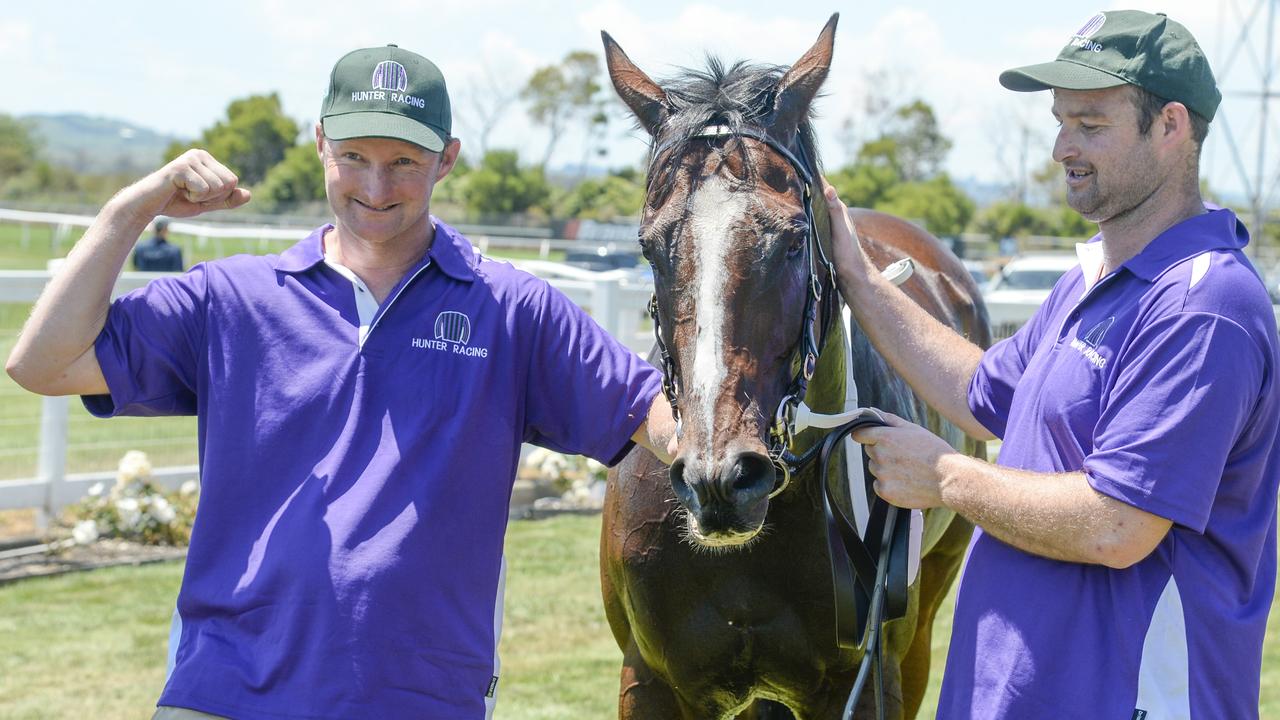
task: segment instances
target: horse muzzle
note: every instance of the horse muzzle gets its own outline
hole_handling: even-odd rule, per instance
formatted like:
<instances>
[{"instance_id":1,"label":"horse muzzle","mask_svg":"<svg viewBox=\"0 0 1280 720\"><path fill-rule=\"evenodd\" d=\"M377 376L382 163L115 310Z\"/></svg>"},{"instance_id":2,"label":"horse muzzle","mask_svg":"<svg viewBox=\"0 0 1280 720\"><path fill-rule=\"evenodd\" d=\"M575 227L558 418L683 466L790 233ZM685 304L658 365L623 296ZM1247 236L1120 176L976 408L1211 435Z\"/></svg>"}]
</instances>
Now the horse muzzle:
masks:
<instances>
[{"instance_id":1,"label":"horse muzzle","mask_svg":"<svg viewBox=\"0 0 1280 720\"><path fill-rule=\"evenodd\" d=\"M689 514L691 534L699 544L719 547L742 545L754 538L763 525L768 508L769 498L776 484L777 471L771 459L763 453L752 451L738 451L730 454L718 461L709 462L693 457L678 457L670 469L671 485L678 501Z\"/></svg>"}]
</instances>

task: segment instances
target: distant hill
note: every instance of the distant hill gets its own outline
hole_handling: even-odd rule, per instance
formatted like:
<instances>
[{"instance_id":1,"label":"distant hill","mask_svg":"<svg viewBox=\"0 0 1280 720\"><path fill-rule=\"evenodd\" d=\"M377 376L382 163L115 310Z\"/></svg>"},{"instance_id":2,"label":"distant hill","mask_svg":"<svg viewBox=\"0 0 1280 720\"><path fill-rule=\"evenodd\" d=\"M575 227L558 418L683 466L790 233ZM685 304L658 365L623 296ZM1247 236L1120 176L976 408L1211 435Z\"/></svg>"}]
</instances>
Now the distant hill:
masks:
<instances>
[{"instance_id":1,"label":"distant hill","mask_svg":"<svg viewBox=\"0 0 1280 720\"><path fill-rule=\"evenodd\" d=\"M52 163L81 173L105 173L120 172L132 174L142 174L159 166L167 146L177 138L120 120L79 114L30 114L18 118L30 123L41 142L43 155Z\"/></svg>"}]
</instances>

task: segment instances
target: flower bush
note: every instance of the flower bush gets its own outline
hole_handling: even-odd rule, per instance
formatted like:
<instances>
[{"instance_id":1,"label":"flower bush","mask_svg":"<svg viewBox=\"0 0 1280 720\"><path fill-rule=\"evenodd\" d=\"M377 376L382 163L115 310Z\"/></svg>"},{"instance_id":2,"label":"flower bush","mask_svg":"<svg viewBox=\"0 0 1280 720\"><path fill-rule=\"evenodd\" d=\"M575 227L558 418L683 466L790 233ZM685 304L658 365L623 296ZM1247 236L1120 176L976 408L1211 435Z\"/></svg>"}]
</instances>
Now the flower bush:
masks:
<instances>
[{"instance_id":1,"label":"flower bush","mask_svg":"<svg viewBox=\"0 0 1280 720\"><path fill-rule=\"evenodd\" d=\"M167 492L151 481L152 465L144 452L131 450L120 460L115 484L108 489L102 482L90 487L87 498L69 508L69 514L74 523L71 535L77 543L85 544L100 538L120 538L148 544L165 545L186 545L189 541L196 508L198 485L192 481L185 483L178 492Z\"/></svg>"},{"instance_id":2,"label":"flower bush","mask_svg":"<svg viewBox=\"0 0 1280 720\"><path fill-rule=\"evenodd\" d=\"M526 474L548 482L559 492L568 492L576 486L589 486L606 478L607 468L602 464L592 459L579 455L568 455L539 447L529 453L522 463Z\"/></svg>"}]
</instances>

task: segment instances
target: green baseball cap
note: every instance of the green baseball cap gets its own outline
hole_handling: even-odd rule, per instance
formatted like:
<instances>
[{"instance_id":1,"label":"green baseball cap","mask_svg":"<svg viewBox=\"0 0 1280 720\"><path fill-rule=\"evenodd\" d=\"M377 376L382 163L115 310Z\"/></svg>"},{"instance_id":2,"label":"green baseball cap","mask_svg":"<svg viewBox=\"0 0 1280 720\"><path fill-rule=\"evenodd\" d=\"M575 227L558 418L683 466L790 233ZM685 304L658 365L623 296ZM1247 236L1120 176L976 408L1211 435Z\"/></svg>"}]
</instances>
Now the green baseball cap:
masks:
<instances>
[{"instance_id":1,"label":"green baseball cap","mask_svg":"<svg viewBox=\"0 0 1280 720\"><path fill-rule=\"evenodd\" d=\"M1130 10L1099 12L1072 36L1055 61L1007 70L999 76L1000 84L1011 90L1025 92L1057 88L1073 90L1094 90L1132 84L1166 100L1180 102L1207 120L1212 120L1222 98L1207 59L1191 33L1182 25L1163 15Z\"/></svg>"},{"instance_id":2,"label":"green baseball cap","mask_svg":"<svg viewBox=\"0 0 1280 720\"><path fill-rule=\"evenodd\" d=\"M438 67L426 58L393 45L355 50L342 57L332 69L328 92L323 103L320 117L325 137L338 140L367 137L383 137L404 140L438 153L443 149L451 134L451 107L444 78Z\"/></svg>"}]
</instances>

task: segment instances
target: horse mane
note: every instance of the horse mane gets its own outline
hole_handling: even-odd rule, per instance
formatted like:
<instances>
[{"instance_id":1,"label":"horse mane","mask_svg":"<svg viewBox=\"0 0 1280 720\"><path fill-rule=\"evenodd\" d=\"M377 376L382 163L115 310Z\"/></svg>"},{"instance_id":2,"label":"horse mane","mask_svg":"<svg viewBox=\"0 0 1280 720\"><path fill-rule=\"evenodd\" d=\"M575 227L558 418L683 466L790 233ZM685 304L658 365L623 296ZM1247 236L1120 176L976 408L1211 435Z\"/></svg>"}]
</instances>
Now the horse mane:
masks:
<instances>
[{"instance_id":1,"label":"horse mane","mask_svg":"<svg viewBox=\"0 0 1280 720\"><path fill-rule=\"evenodd\" d=\"M655 159L651 154L660 148L664 151L670 149L673 158L679 158L686 152L697 134L709 125L724 125L736 133L748 126L768 130L764 125L773 111L779 83L788 67L738 61L727 67L719 58L708 54L706 70L685 69L661 83L671 107L671 114L662 125L661 142L656 142L651 149L650 163ZM799 125L797 136L801 151L817 169L819 159L811 123L812 111L810 107ZM782 145L791 145L791 138L775 137Z\"/></svg>"}]
</instances>

